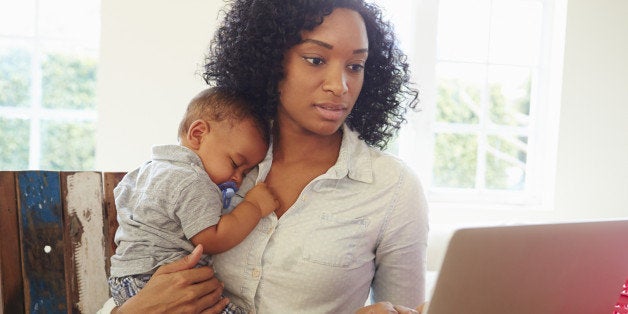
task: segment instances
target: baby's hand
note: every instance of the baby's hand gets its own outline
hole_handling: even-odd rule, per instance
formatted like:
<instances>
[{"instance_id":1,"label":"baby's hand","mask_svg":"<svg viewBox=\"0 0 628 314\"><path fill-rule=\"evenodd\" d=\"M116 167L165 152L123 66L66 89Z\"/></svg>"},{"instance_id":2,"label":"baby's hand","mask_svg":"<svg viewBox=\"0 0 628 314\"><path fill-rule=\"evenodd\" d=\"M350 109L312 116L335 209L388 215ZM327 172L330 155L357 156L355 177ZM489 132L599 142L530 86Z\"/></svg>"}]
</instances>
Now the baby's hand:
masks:
<instances>
[{"instance_id":1,"label":"baby's hand","mask_svg":"<svg viewBox=\"0 0 628 314\"><path fill-rule=\"evenodd\" d=\"M246 195L244 200L249 202L253 204L258 207L261 213L262 217L264 217L268 215L274 211L279 207L279 202L271 191L266 184L262 182L253 187Z\"/></svg>"}]
</instances>

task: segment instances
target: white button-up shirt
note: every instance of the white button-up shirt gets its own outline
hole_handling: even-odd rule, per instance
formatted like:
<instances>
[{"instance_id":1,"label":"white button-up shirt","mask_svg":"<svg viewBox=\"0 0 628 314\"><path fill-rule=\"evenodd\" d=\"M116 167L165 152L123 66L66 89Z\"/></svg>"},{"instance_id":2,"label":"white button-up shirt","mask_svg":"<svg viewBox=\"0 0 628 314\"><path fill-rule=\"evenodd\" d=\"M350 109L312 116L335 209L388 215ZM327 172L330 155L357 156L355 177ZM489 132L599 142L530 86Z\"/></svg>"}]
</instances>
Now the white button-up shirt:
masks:
<instances>
[{"instance_id":1,"label":"white button-up shirt","mask_svg":"<svg viewBox=\"0 0 628 314\"><path fill-rule=\"evenodd\" d=\"M243 242L229 251L214 256L214 268L218 276L225 284L225 294L234 302L254 313L351 313L364 305L372 288L372 301L390 301L395 304L415 307L424 301L425 272L428 223L426 202L420 182L413 172L398 158L367 146L355 133L345 126L338 161L328 171L308 184L293 205L278 219L274 213L264 218ZM251 171L233 201L232 207L239 203L245 193L257 182L263 182L272 165L272 145L265 159L259 166L259 171Z\"/></svg>"}]
</instances>

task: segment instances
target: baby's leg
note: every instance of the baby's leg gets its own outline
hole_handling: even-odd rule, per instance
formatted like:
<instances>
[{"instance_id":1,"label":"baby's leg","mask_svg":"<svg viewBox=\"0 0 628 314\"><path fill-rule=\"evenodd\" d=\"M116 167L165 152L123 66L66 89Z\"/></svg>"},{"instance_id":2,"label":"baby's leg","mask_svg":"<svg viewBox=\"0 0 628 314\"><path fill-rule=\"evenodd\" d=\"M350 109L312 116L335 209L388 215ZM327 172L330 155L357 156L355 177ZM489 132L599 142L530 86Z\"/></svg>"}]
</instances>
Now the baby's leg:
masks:
<instances>
[{"instance_id":1,"label":"baby's leg","mask_svg":"<svg viewBox=\"0 0 628 314\"><path fill-rule=\"evenodd\" d=\"M127 300L137 294L146 284L151 277L151 274L140 274L138 275L132 275L124 277L113 277L109 278L109 283L111 295L115 302L116 306L120 306Z\"/></svg>"}]
</instances>

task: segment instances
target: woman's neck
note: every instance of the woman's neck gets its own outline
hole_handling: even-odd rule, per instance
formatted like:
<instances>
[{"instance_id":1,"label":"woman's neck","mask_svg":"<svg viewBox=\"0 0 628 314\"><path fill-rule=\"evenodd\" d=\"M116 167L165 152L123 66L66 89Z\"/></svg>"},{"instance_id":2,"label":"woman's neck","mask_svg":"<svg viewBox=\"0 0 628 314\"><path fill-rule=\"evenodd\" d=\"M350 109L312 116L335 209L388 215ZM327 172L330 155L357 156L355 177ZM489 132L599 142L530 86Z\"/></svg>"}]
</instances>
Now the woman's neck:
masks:
<instances>
[{"instance_id":1,"label":"woman's neck","mask_svg":"<svg viewBox=\"0 0 628 314\"><path fill-rule=\"evenodd\" d=\"M325 136L307 131L300 127L293 128L284 124L279 128L275 129L273 148L273 159L271 167L265 182L274 190L281 206L274 212L280 218L296 201L303 189L314 179L328 171L337 161L343 134L339 129L333 134ZM279 127L279 123L274 126Z\"/></svg>"},{"instance_id":2,"label":"woman's neck","mask_svg":"<svg viewBox=\"0 0 628 314\"><path fill-rule=\"evenodd\" d=\"M273 156L273 161L286 162L335 162L338 156L342 139L342 133L341 129L331 135L321 135L309 132L297 131L290 129L286 129L276 128Z\"/></svg>"}]
</instances>

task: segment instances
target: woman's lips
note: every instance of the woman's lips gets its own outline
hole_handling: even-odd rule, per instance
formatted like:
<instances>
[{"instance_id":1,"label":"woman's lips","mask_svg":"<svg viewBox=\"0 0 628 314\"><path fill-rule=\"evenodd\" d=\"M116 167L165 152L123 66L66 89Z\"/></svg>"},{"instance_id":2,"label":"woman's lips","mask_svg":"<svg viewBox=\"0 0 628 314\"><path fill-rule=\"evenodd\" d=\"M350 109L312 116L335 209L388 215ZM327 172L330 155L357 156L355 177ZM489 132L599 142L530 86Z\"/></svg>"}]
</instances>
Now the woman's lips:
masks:
<instances>
[{"instance_id":1,"label":"woman's lips","mask_svg":"<svg viewBox=\"0 0 628 314\"><path fill-rule=\"evenodd\" d=\"M315 104L315 107L319 114L326 120L332 120L336 121L341 120L344 118L346 110L346 106L335 104Z\"/></svg>"}]
</instances>

